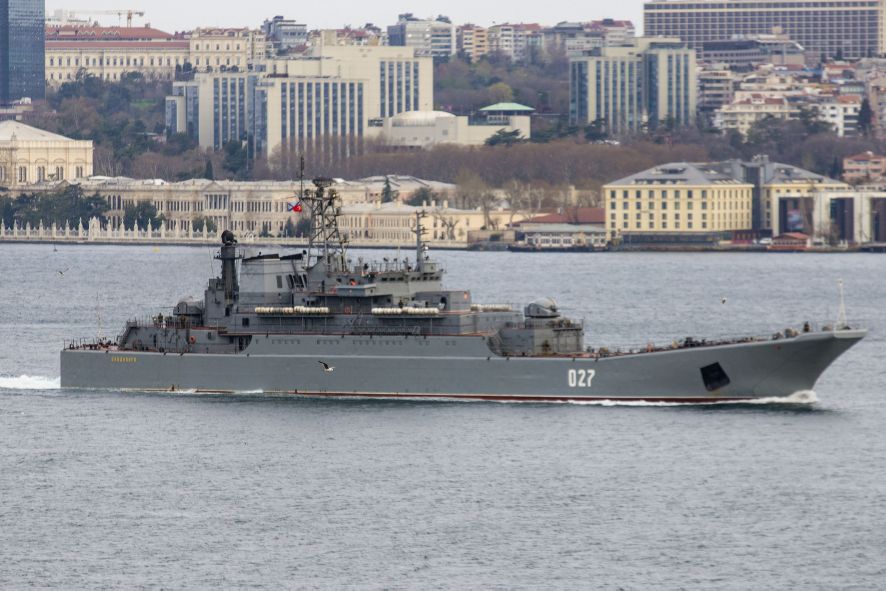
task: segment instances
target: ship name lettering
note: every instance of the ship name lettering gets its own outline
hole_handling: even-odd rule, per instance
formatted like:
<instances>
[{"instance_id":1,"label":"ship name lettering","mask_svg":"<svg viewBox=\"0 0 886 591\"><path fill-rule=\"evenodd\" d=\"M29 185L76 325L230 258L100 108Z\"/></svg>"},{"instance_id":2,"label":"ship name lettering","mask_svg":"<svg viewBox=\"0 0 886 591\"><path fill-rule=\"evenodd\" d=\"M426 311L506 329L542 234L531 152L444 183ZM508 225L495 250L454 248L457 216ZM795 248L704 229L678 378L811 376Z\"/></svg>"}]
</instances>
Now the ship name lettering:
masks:
<instances>
[{"instance_id":1,"label":"ship name lettering","mask_svg":"<svg viewBox=\"0 0 886 591\"><path fill-rule=\"evenodd\" d=\"M574 369L570 369L568 372L568 384L570 388L590 388L592 385L592 381L596 374L596 370Z\"/></svg>"},{"instance_id":2,"label":"ship name lettering","mask_svg":"<svg viewBox=\"0 0 886 591\"><path fill-rule=\"evenodd\" d=\"M110 359L112 363L136 363L137 359L136 357L128 356L114 356Z\"/></svg>"}]
</instances>

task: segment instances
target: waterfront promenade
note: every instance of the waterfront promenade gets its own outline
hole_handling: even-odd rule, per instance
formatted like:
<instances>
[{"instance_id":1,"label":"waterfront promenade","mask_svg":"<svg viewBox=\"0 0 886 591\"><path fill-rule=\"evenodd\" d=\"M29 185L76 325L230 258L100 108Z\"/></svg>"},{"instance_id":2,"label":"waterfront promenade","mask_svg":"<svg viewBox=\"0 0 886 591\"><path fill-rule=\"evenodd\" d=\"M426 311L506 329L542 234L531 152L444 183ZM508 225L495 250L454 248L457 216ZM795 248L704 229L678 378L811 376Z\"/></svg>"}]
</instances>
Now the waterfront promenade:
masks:
<instances>
[{"instance_id":1,"label":"waterfront promenade","mask_svg":"<svg viewBox=\"0 0 886 591\"><path fill-rule=\"evenodd\" d=\"M162 223L157 229L150 226L143 230L134 228L103 226L96 218L86 225L81 221L74 227L67 225L60 227L55 225L31 227L31 225L6 227L0 222L0 243L78 243L131 245L135 244L148 245L216 245L220 243L222 230L208 231L205 226L202 231L167 230ZM262 236L255 233L243 233L237 235L238 241L244 244L267 245L307 246L307 238L278 237ZM354 247L377 248L405 248L414 247L414 242L398 244L378 239L352 238L348 243ZM468 246L464 240L435 239L427 241L431 247L441 249L463 249Z\"/></svg>"}]
</instances>

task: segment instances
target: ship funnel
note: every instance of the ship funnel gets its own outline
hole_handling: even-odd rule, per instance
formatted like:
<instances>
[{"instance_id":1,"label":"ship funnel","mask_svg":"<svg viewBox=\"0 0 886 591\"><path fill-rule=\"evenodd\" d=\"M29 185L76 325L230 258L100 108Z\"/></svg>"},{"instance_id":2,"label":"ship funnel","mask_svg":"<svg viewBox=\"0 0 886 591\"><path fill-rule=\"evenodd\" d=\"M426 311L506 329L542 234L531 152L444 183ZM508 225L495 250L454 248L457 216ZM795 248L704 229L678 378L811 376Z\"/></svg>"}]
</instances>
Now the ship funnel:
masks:
<instances>
[{"instance_id":1,"label":"ship funnel","mask_svg":"<svg viewBox=\"0 0 886 591\"><path fill-rule=\"evenodd\" d=\"M239 289L236 265L236 261L238 257L237 250L237 241L233 233L229 230L225 230L222 234L222 246L219 254L217 257L222 263L222 283L224 291L225 305L229 306L233 304Z\"/></svg>"}]
</instances>

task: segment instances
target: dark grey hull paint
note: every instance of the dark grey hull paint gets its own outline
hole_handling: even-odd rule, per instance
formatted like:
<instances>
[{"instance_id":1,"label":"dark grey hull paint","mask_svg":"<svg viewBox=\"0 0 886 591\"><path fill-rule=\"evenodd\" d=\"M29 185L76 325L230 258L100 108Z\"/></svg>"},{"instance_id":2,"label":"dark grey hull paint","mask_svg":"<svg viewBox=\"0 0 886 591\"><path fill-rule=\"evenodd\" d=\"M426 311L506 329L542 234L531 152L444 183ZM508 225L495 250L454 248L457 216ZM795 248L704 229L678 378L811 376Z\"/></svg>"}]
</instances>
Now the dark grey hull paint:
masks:
<instances>
[{"instance_id":1,"label":"dark grey hull paint","mask_svg":"<svg viewBox=\"0 0 886 591\"><path fill-rule=\"evenodd\" d=\"M684 402L727 401L786 396L813 389L818 378L833 361L865 336L860 330L802 334L791 339L690 348L595 359L583 357L498 357L491 355L483 337L323 336L308 335L256 336L243 354L168 353L102 350L64 350L61 354L61 381L62 387L139 390L190 390L216 392L281 392L310 396L338 396L512 400L528 401L633 400ZM710 391L702 379L701 368L718 362L729 379L728 385ZM319 360L335 367L333 372L325 372Z\"/></svg>"}]
</instances>

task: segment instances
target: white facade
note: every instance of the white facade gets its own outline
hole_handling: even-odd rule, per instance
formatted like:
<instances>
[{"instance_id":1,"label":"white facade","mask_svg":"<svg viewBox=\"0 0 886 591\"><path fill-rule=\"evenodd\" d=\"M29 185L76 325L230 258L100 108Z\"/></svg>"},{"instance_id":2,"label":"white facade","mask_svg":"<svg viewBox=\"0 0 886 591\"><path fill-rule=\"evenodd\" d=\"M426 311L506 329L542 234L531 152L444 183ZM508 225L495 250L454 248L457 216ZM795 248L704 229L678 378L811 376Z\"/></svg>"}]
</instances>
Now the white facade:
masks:
<instances>
[{"instance_id":1,"label":"white facade","mask_svg":"<svg viewBox=\"0 0 886 591\"><path fill-rule=\"evenodd\" d=\"M437 111L410 111L385 119L380 138L385 143L393 147L412 148L428 148L439 144L482 145L491 137L501 130L509 132L518 131L523 139L530 139L530 116L510 116L506 125L492 125L484 123L473 124L468 117Z\"/></svg>"},{"instance_id":2,"label":"white facade","mask_svg":"<svg viewBox=\"0 0 886 591\"><path fill-rule=\"evenodd\" d=\"M76 179L91 176L93 172L93 142L74 140L13 121L2 121L0 125L0 185L11 188L55 181Z\"/></svg>"},{"instance_id":3,"label":"white facade","mask_svg":"<svg viewBox=\"0 0 886 591\"><path fill-rule=\"evenodd\" d=\"M271 155L283 145L300 151L334 138L344 141L357 141L367 135L377 135L377 123L382 119L402 112L431 109L433 98L433 66L431 58L417 56L412 47L316 46L303 56L286 59L264 60L251 72L216 72L198 75L195 81L179 86L196 86L198 108L185 110L186 115L200 120L196 126L180 119L184 104L181 99L173 99L175 108L168 112L176 118L166 122L171 129L195 128L201 147L219 149L230 141L248 141L251 155Z\"/></svg>"}]
</instances>

